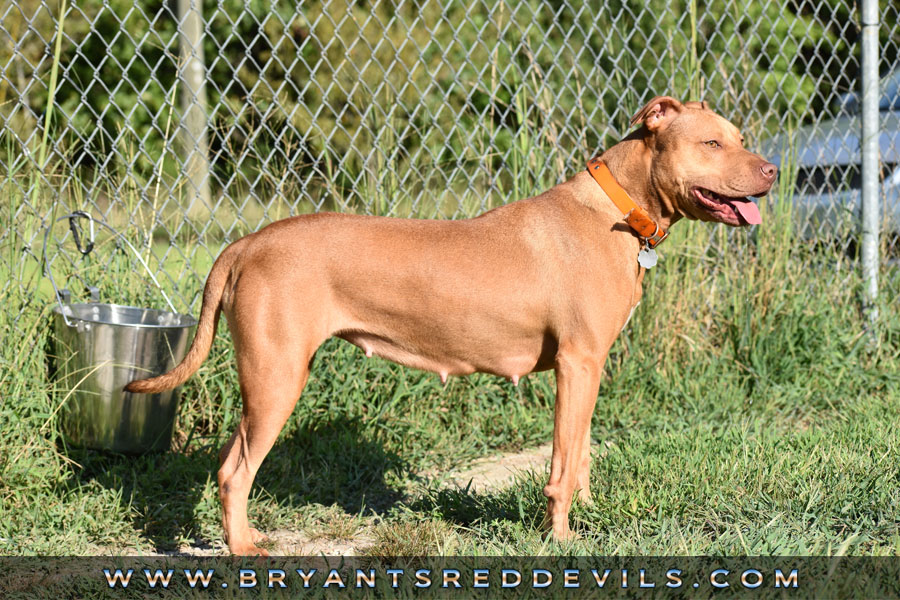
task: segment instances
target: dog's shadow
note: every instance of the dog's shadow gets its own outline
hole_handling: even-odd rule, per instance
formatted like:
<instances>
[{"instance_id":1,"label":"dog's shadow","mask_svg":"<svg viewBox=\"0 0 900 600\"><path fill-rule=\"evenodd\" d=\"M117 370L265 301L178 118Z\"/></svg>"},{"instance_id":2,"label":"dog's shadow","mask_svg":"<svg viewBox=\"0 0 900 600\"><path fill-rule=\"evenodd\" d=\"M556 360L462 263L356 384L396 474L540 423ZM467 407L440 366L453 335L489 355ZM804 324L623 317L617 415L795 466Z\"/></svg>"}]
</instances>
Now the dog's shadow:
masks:
<instances>
[{"instance_id":1,"label":"dog's shadow","mask_svg":"<svg viewBox=\"0 0 900 600\"><path fill-rule=\"evenodd\" d=\"M373 438L370 427L368 433L358 417L341 416L316 424L302 425L282 436L268 455L258 473L256 483L274 497L280 505L296 507L314 503L328 506L336 504L349 514L372 513L380 514L396 504L403 495L398 483L401 473L410 467L400 455L385 449L382 443Z\"/></svg>"},{"instance_id":2,"label":"dog's shadow","mask_svg":"<svg viewBox=\"0 0 900 600\"><path fill-rule=\"evenodd\" d=\"M389 482L399 480L390 474L407 468L406 462L366 434L358 418L339 417L314 425L297 426L281 437L260 467L251 496L251 516L255 502L266 501L276 510L300 509L311 504L338 505L349 514L381 514L402 499L402 491ZM113 454L93 450L65 449L70 458L82 466L70 480L67 486L72 490L95 486L111 491L125 512L130 516L133 528L159 551L176 551L180 542L190 540L202 546L209 543L210 532L218 529L220 510L218 500L205 492L209 481L215 486L219 448L228 437L224 435L206 444L194 444L188 454L175 451L137 456ZM115 548L118 554L128 548Z\"/></svg>"},{"instance_id":3,"label":"dog's shadow","mask_svg":"<svg viewBox=\"0 0 900 600\"><path fill-rule=\"evenodd\" d=\"M546 502L541 492L547 475L536 470L518 473L513 482L508 485L495 489L471 489L471 483L467 486L458 486L454 484L437 486L434 482L427 482L420 491L408 504L411 510L427 514L438 515L444 520L466 527L476 527L484 523L496 523L504 521L521 524L529 528L536 529L540 523Z\"/></svg>"},{"instance_id":4,"label":"dog's shadow","mask_svg":"<svg viewBox=\"0 0 900 600\"><path fill-rule=\"evenodd\" d=\"M205 485L211 472L214 479L217 453L211 448L198 450L188 454L175 452L129 455L75 448L61 448L67 456L83 468L76 468L66 485L71 491L93 489L112 497L101 501L101 505L111 509L116 501L123 520L128 519L138 536L146 538L157 551L176 551L179 543L185 539L197 540L202 538L198 509L203 502ZM127 547L103 548L117 554L128 554L131 546L126 532L109 532L115 544Z\"/></svg>"}]
</instances>

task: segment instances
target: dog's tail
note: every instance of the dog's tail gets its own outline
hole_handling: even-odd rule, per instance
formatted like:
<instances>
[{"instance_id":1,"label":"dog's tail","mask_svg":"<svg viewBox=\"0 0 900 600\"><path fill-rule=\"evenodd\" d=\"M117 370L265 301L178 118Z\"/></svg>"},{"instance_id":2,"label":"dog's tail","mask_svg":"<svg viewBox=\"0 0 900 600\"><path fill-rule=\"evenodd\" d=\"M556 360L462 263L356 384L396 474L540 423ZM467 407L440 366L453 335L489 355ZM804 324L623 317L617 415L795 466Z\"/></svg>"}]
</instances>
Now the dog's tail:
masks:
<instances>
[{"instance_id":1,"label":"dog's tail","mask_svg":"<svg viewBox=\"0 0 900 600\"><path fill-rule=\"evenodd\" d=\"M233 264L239 253L236 247L240 245L236 243L226 248L213 265L205 285L200 316L196 333L191 346L185 358L172 370L159 376L131 381L124 387L125 391L135 393L155 393L174 388L182 384L197 370L208 355L216 332L221 310L221 299Z\"/></svg>"}]
</instances>

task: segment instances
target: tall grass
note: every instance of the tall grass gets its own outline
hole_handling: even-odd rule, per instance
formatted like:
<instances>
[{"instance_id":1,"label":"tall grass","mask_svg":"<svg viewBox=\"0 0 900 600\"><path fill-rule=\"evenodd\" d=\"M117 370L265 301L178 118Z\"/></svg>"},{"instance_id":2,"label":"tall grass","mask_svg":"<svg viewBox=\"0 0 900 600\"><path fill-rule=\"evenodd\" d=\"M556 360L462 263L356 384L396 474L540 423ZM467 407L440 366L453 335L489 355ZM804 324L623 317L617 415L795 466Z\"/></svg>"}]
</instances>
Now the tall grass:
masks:
<instances>
[{"instance_id":1,"label":"tall grass","mask_svg":"<svg viewBox=\"0 0 900 600\"><path fill-rule=\"evenodd\" d=\"M44 116L44 123L37 154L37 169L30 172L40 176L46 177L47 157L47 149L51 124L55 106L55 96L58 80L58 76L67 2L64 0L60 3L56 29L52 64L48 86L46 109ZM33 204L37 204L38 196L41 188L40 179L36 179L31 186L32 193L31 200Z\"/></svg>"},{"instance_id":2,"label":"tall grass","mask_svg":"<svg viewBox=\"0 0 900 600\"><path fill-rule=\"evenodd\" d=\"M260 475L251 505L251 519L264 529L283 527L317 530L331 517L373 529L383 552L529 553L550 551L656 553L895 552L900 538L895 462L886 459L900 439L888 425L898 418L900 327L895 311L882 310L881 346L873 353L865 350L856 265L845 256L799 241L791 212L792 168L787 167L777 190L761 204L763 226L738 232L698 223L679 223L662 249L662 263L647 275L643 302L612 350L594 421L594 436L604 450L594 466L597 506L577 508L575 520L585 539L571 547L547 547L536 530L543 504L541 476L525 477L511 490L489 493L441 491L421 479L425 468L450 468L491 452L518 449L550 440L555 385L551 374L530 375L519 387L482 374L441 386L437 376L363 358L357 348L331 340L319 353L310 383ZM185 541L221 539L214 479L217 452L235 426L241 409L231 345L223 327L206 364L185 386L171 453L135 458L61 447L54 414L65 394L48 375L49 292L36 263L27 259L15 262L23 270L2 275L28 284L8 286L4 295L4 320L0 378L0 551L8 553L93 553L172 548ZM141 305L162 305L159 295L108 237L99 236L95 253L70 265L54 263L61 281L83 279L100 286L102 299ZM192 297L203 283L200 279L174 284L185 259L168 261L167 291ZM409 533L424 521L438 533L423 542ZM525 142L519 157L525 170L539 138ZM4 255L16 254L15 240L7 237ZM890 267L886 285L897 286L896 267ZM191 248L176 244L175 250L189 257ZM897 288L888 287L886 298L896 298ZM29 177L24 164L14 176ZM204 273L209 263L190 265Z\"/></svg>"}]
</instances>

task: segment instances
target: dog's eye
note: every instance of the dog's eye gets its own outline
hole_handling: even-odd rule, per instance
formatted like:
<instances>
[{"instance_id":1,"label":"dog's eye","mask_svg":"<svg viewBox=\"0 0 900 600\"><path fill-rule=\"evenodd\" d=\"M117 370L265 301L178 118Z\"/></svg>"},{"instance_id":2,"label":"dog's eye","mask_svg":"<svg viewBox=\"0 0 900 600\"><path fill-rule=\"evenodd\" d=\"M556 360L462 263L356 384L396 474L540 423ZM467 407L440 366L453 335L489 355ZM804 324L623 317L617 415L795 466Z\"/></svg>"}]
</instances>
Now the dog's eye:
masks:
<instances>
[{"instance_id":1,"label":"dog's eye","mask_svg":"<svg viewBox=\"0 0 900 600\"><path fill-rule=\"evenodd\" d=\"M719 148L721 145L715 140L708 140L710 141L705 141L704 144L712 148Z\"/></svg>"}]
</instances>

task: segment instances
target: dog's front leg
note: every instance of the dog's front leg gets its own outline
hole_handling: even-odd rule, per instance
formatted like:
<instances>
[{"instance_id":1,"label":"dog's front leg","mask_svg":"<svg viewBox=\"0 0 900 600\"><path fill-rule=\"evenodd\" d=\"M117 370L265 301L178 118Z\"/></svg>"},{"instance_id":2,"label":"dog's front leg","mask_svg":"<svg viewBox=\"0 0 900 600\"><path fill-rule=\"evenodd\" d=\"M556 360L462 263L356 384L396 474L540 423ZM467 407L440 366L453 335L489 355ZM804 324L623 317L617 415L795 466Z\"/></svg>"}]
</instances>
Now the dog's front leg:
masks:
<instances>
[{"instance_id":1,"label":"dog's front leg","mask_svg":"<svg viewBox=\"0 0 900 600\"><path fill-rule=\"evenodd\" d=\"M553 445L550 480L542 492L549 499L544 525L557 540L569 539L573 535L569 528L568 517L576 484L587 487L585 465L589 463L589 436L590 422L596 401L602 369L602 362L598 360L597 353L560 349L557 357L556 369L557 391Z\"/></svg>"}]
</instances>

